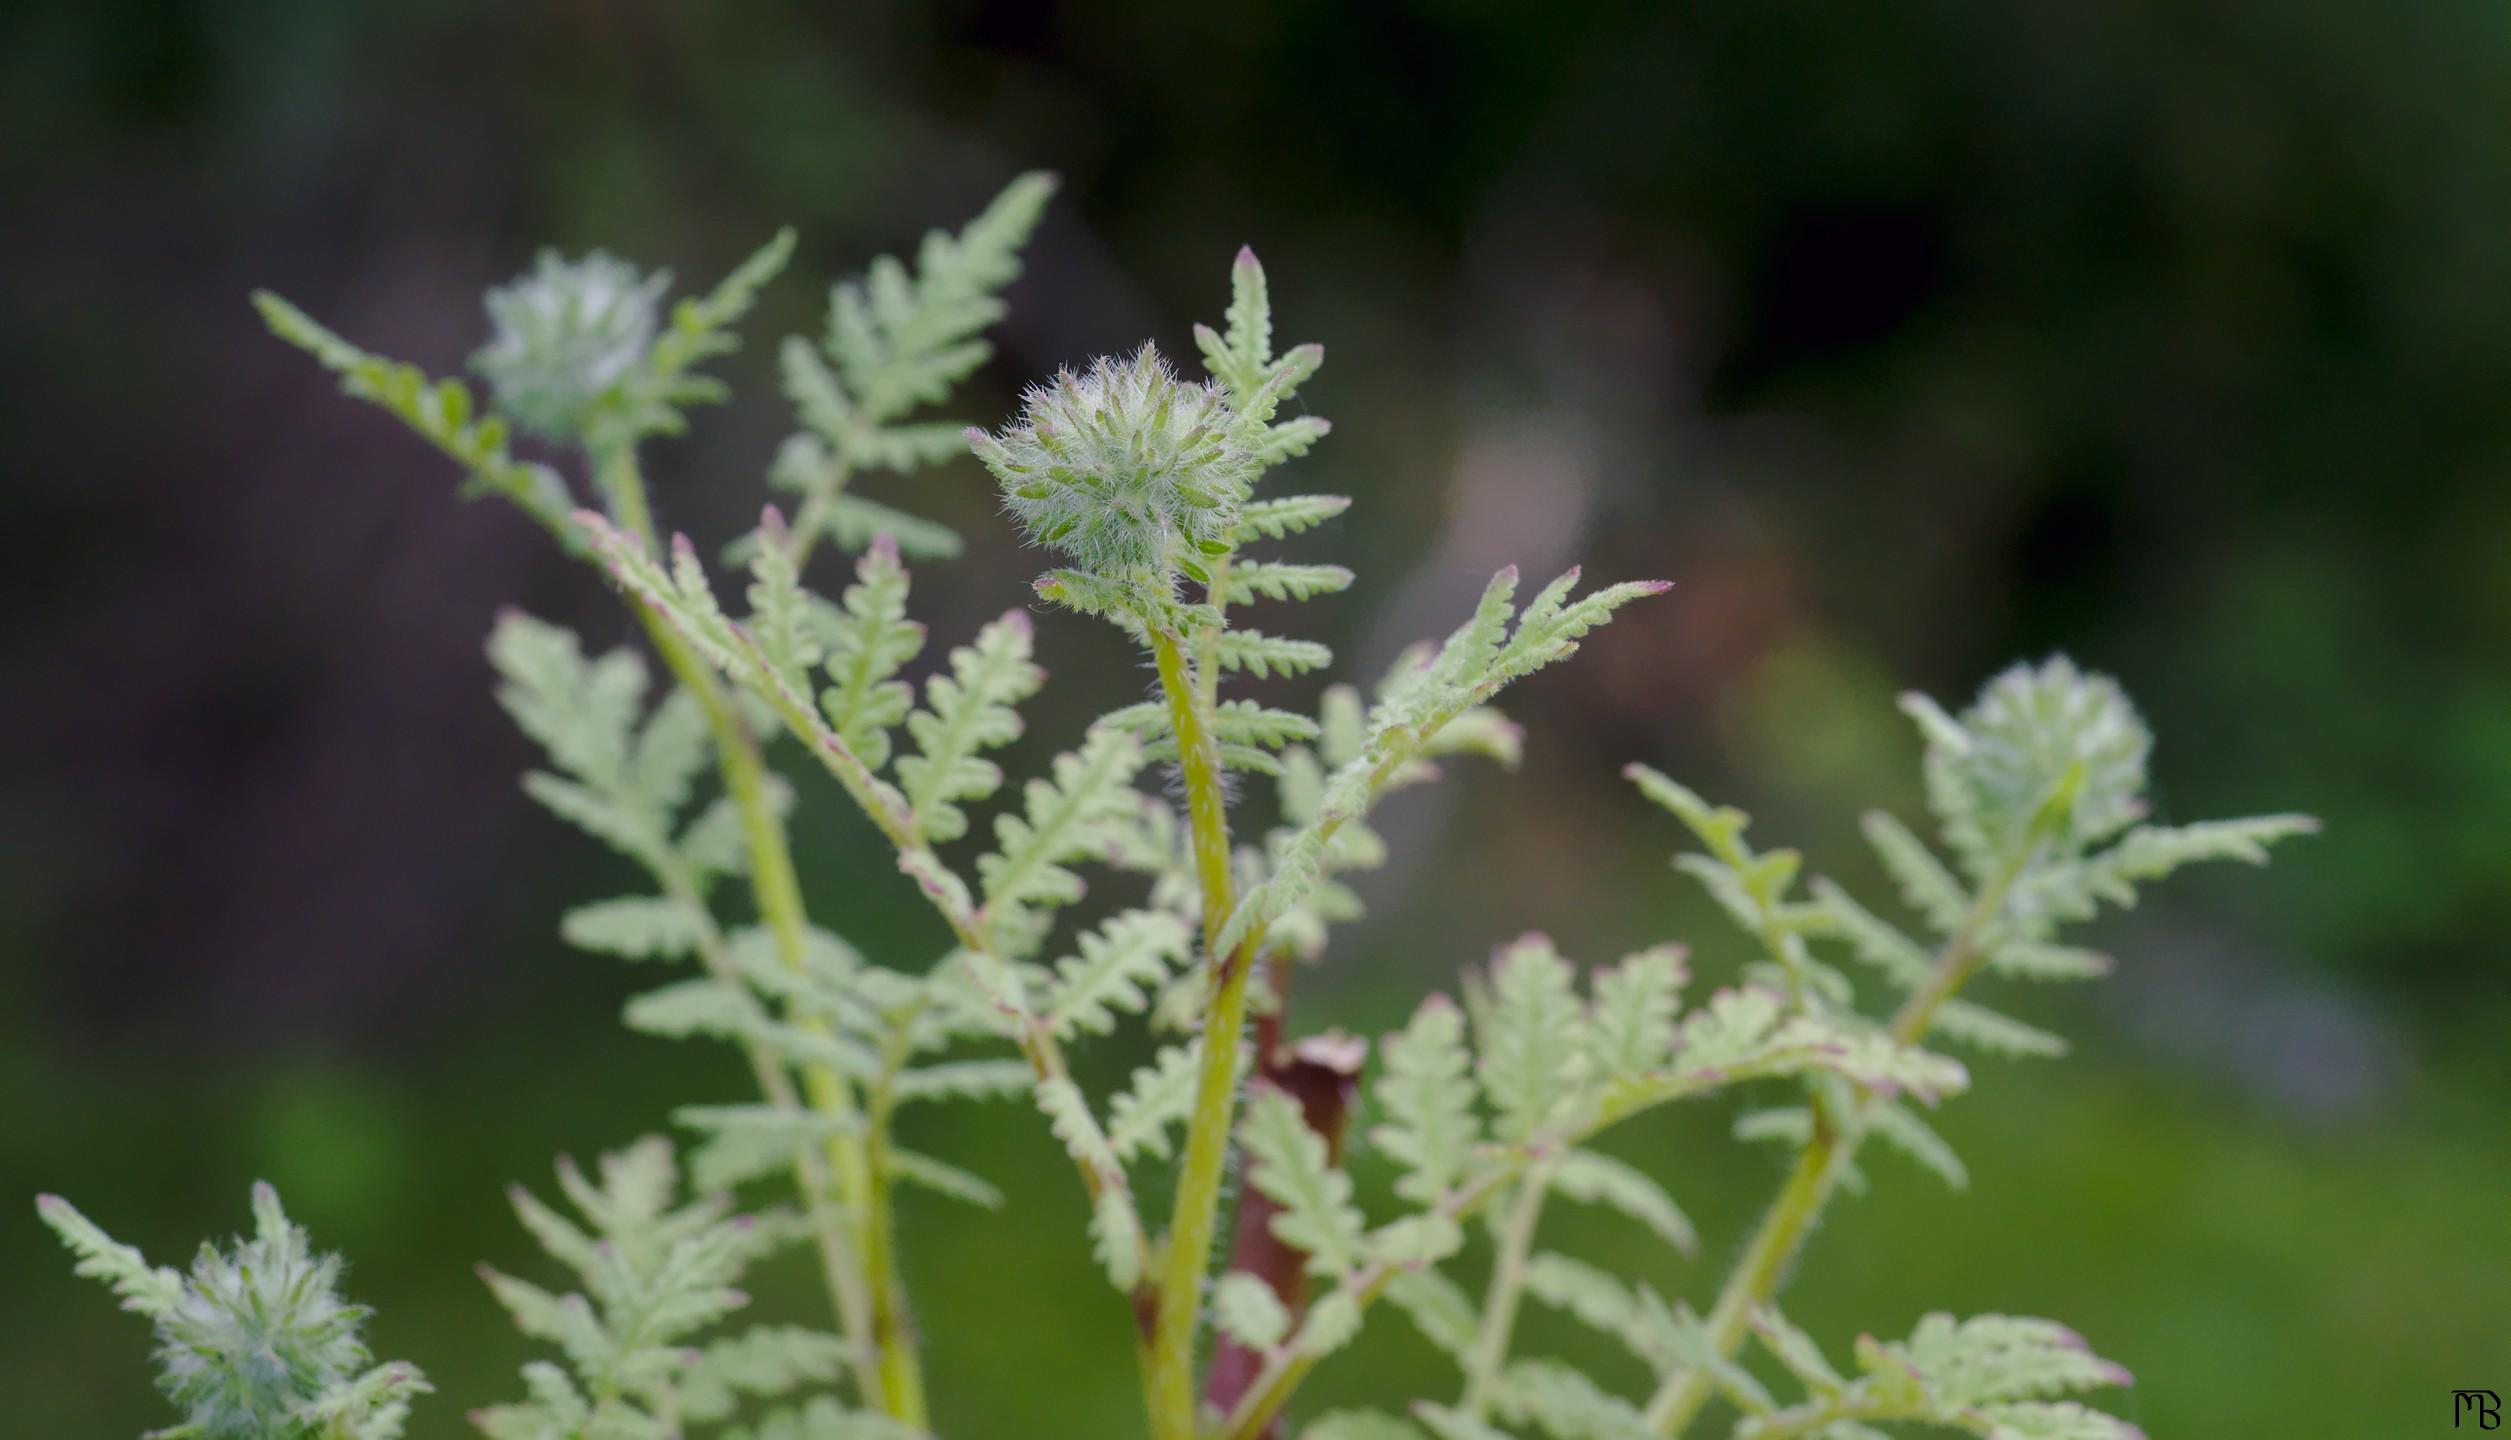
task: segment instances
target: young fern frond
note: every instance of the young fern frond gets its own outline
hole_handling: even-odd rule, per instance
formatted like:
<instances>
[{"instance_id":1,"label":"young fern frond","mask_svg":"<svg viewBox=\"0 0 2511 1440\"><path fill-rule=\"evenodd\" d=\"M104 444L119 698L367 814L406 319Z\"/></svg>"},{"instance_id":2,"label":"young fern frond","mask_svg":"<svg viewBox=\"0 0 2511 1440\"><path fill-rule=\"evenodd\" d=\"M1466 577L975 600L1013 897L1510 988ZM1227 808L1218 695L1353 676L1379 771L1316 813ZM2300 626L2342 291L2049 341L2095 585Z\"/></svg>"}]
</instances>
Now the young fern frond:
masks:
<instances>
[{"instance_id":1,"label":"young fern frond","mask_svg":"<svg viewBox=\"0 0 2511 1440\"><path fill-rule=\"evenodd\" d=\"M149 1265L136 1249L120 1244L57 1195L37 1197L38 1215L77 1257L76 1272L112 1286L126 1309L149 1319L156 1334L159 1388L186 1417L183 1426L159 1434L211 1440L400 1440L412 1398L433 1389L416 1367L399 1361L376 1365L360 1334L370 1311L339 1297L340 1258L313 1251L304 1231L289 1220L273 1187L257 1182L252 1193L255 1233L221 1248L204 1243L187 1273Z\"/></svg>"},{"instance_id":2,"label":"young fern frond","mask_svg":"<svg viewBox=\"0 0 2511 1440\"><path fill-rule=\"evenodd\" d=\"M2061 1054L2064 1040L1980 1006L1958 994L1982 970L2086 979L2107 969L2096 957L2052 944L2059 924L2091 917L2102 902L2132 903L2135 884L2199 859L2263 860L2269 843L2316 829L2304 816L2275 816L2175 830L2142 825L2149 733L2116 684L2060 658L2003 672L1959 718L1919 696L1903 701L1925 740L1924 772L1942 843L1956 857L1962 880L1906 827L1882 815L1868 816L1866 833L1904 897L1941 939L1924 946L1829 882L1816 882L1814 907L1778 911L1792 936L1839 939L1904 995L1886 1023L1860 1020L1839 987L1816 985L1793 992L1796 1009L1860 1029L1860 1038L1907 1046L1934 1032L1997 1054ZM1705 1320L1706 1336L1721 1364L1733 1353L1834 1189L1853 1182L1861 1140L1875 1133L1958 1186L1967 1177L1957 1155L1914 1117L1891 1111L1892 1091L1862 1082L1848 1098L1814 1086L1802 1117L1779 1110L1761 1130L1801 1146L1798 1166ZM1672 1374L1651 1401L1648 1414L1659 1431L1679 1434L1718 1388L1706 1363ZM1658 776L1635 774L1643 788L1701 831L1699 802ZM1770 914L1745 906L1736 918L1769 945ZM1702 833L1736 890L1743 872ZM1717 894L1719 871L1695 869Z\"/></svg>"}]
</instances>

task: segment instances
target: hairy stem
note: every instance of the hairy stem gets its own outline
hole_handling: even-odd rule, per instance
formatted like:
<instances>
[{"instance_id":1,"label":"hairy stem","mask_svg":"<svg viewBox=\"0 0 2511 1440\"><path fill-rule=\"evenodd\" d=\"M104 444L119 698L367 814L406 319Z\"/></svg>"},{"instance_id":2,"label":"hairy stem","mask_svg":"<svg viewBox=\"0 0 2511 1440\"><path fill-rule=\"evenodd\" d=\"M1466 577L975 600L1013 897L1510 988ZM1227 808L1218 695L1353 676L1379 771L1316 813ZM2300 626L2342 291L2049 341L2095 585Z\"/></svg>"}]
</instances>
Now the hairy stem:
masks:
<instances>
[{"instance_id":1,"label":"hairy stem","mask_svg":"<svg viewBox=\"0 0 2511 1440\"><path fill-rule=\"evenodd\" d=\"M1225 957L1211 952L1233 906L1230 844L1218 748L1207 721L1211 710L1187 667L1177 635L1154 628L1150 641L1179 750L1192 847L1202 890L1203 932L1211 979L1202 1028L1200 1069L1169 1233L1148 1361L1153 1433L1165 1440L1190 1440L1196 1430L1193 1347L1235 1109L1235 1086L1251 969L1252 939Z\"/></svg>"},{"instance_id":2,"label":"hairy stem","mask_svg":"<svg viewBox=\"0 0 2511 1440\"><path fill-rule=\"evenodd\" d=\"M1330 1031L1292 1044L1281 1043L1282 1009L1287 1003L1288 961L1277 953L1270 968L1277 1004L1272 1014L1259 1017L1252 1028L1257 1048L1257 1074L1299 1103L1303 1123L1326 1144L1329 1167L1342 1165L1346 1135L1358 1094L1367 1051L1364 1043ZM1249 1187L1239 1199L1226 1271L1251 1275L1268 1286L1294 1321L1306 1312L1307 1253L1283 1241L1271 1227L1281 1207L1260 1191ZM1204 1404L1213 1412L1229 1414L1262 1374L1268 1355L1224 1336L1217 1340L1205 1379ZM1279 1434L1278 1422L1267 1430L1268 1439Z\"/></svg>"},{"instance_id":3,"label":"hairy stem","mask_svg":"<svg viewBox=\"0 0 2511 1440\"><path fill-rule=\"evenodd\" d=\"M872 1278L872 1324L877 1350L881 1393L911 1404L912 1414L903 1408L891 1412L921 1430L929 1427L913 1325L903 1282L898 1273L893 1206L894 1175L889 1160L895 1104L894 1081L909 1059L908 1026L898 1024L884 1054L880 1083L867 1100L866 1158L870 1183L862 1228L865 1270Z\"/></svg>"},{"instance_id":4,"label":"hairy stem","mask_svg":"<svg viewBox=\"0 0 2511 1440\"><path fill-rule=\"evenodd\" d=\"M1731 1356L1740 1348L1756 1311L1768 1303L1855 1156L1866 1134L1865 1113L1877 1099L1861 1094L1858 1111L1845 1126L1825 1122L1820 1105L1815 1107L1816 1131L1724 1285L1703 1327L1718 1355ZM1981 891L1964 920L1940 949L1925 984L1906 998L1888 1029L1895 1042L1913 1046L1924 1037L1941 1005L1975 973L1985 954L1982 941L2040 838L2035 831ZM1682 1436L1715 1393L1715 1382L1704 1368L1692 1367L1674 1371L1651 1398L1644 1417L1652 1430L1663 1436Z\"/></svg>"},{"instance_id":5,"label":"hairy stem","mask_svg":"<svg viewBox=\"0 0 2511 1440\"><path fill-rule=\"evenodd\" d=\"M769 801L766 773L758 742L711 672L667 625L641 605L638 614L663 664L700 705L715 743L723 783L740 819L754 900L783 966L798 975L805 967L808 922L784 830ZM902 1316L906 1305L884 1235L879 1247L884 1263L872 1265L876 1184L864 1137L849 1133L830 1138L826 1154L844 1214L840 1221L814 1217L815 1230L842 1223L853 1229L847 1247L856 1262L854 1283L840 1287L835 1298L845 1332L871 1360L883 1412L922 1429L928 1421L912 1326L880 1324L882 1315ZM597 475L618 522L650 546L655 543L655 528L633 447L619 445L602 458ZM850 1084L829 1065L804 1066L804 1090L813 1109L844 1120L858 1116ZM825 1034L827 1024L817 1016L790 1016L804 1029Z\"/></svg>"},{"instance_id":6,"label":"hairy stem","mask_svg":"<svg viewBox=\"0 0 2511 1440\"><path fill-rule=\"evenodd\" d=\"M1536 1162L1517 1185L1514 1200L1501 1226L1494 1264L1483 1307L1483 1321L1467 1366L1467 1379L1459 1407L1469 1420L1478 1421L1486 1414L1507 1359L1513 1326L1526 1277L1527 1263L1550 1181L1549 1163Z\"/></svg>"}]
</instances>

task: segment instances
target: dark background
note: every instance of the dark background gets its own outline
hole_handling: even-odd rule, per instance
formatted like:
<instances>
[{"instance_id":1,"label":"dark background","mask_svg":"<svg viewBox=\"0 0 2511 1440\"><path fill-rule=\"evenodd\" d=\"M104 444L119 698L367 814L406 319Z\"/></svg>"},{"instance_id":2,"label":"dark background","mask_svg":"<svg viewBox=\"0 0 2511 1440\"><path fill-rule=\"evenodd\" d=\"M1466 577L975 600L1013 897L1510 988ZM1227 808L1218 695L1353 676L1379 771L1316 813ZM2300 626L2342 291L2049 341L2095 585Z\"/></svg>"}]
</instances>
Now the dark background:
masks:
<instances>
[{"instance_id":1,"label":"dark background","mask_svg":"<svg viewBox=\"0 0 2511 1440\"><path fill-rule=\"evenodd\" d=\"M744 398L651 459L666 520L714 543L747 525L787 413L768 368L774 336L817 330L825 282L970 212L1020 168L1065 175L994 363L956 408L992 423L1024 376L1220 317L1231 252L1252 241L1270 267L1281 335L1329 352L1307 400L1339 426L1304 475L1361 503L1304 551L1360 570L1354 591L1299 614L1363 673L1452 622L1499 563L1679 582L1511 698L1532 750L1518 777L1473 770L1388 817L1404 850L1303 1000L1306 1019L1372 1029L1527 927L1591 961L1680 934L1714 978L1745 953L1664 862L1678 836L1614 778L1635 757L1745 806L1830 873L1869 884L1856 811L1919 806L1900 687L1958 700L2007 659L2061 649L2120 677L2154 720L2165 818L2302 808L2329 822L2267 872L2208 873L2099 928L2122 973L2056 1006L2081 1050L2059 1066L1994 1064L1942 1121L1975 1170L1959 1197L1888 1159L1817 1240L1790 1309L1837 1346L1935 1307L2059 1314L2141 1375L2130 1410L2157 1438L2438 1432L2449 1388L2508 1381L2503 941L2511 898L2511 9L2490 1L2136 0L2114 5L1049 5L50 3L0 20L0 391L9 605L0 642L0 1197L56 1188L160 1260L244 1222L248 1180L274 1179L381 1311L373 1337L443 1384L413 1433L451 1437L528 1354L469 1271L533 1265L500 1191L742 1086L730 1058L623 1034L615 1002L647 977L559 945L556 913L628 877L516 791L528 751L492 705L479 642L505 602L628 640L616 602L510 510L456 504L444 465L262 334L243 297L266 283L369 346L450 372L485 334L476 296L549 245L602 246L705 284L785 222L805 239L729 370ZM904 1219L942 1422L953 1435L1131 1433L1125 1317L1086 1259L1078 1204L1033 1116L968 1111L921 1142L1010 1186L1014 1219L915 1204ZM0 1388L20 1434L115 1437L158 1422L140 1327L79 1281L24 1211L0 1225ZM1629 1135L1713 1236L1686 1264L1601 1221L1569 1242L1701 1304L1776 1171L1702 1111ZM837 798L810 784L797 838L815 915L897 964L941 942ZM1032 571L964 461L915 493L975 538L966 560L921 572L918 611L946 638L1023 599ZM1032 759L1142 684L1112 635L1049 616ZM1452 1384L1390 1321L1377 1360L1326 1367L1320 1399ZM760 1286L786 1319L817 1307L799 1265ZM1092 1060L1102 1084L1139 1057L1111 1043ZM1530 1320L1535 1350L1591 1343Z\"/></svg>"}]
</instances>

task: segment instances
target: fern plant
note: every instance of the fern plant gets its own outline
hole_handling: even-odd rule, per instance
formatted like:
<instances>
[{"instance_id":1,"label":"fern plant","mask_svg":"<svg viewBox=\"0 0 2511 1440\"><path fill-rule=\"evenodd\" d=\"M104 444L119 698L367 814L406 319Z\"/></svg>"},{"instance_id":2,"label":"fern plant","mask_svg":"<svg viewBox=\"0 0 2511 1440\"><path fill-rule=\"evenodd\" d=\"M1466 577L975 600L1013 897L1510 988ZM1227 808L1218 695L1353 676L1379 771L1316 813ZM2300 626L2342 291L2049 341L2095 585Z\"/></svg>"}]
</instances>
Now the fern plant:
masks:
<instances>
[{"instance_id":1,"label":"fern plant","mask_svg":"<svg viewBox=\"0 0 2511 1440\"><path fill-rule=\"evenodd\" d=\"M1135 1321L1145 1420L1157 1440L1249 1440L1282 1434L1299 1386L1391 1306L1456 1363L1454 1391L1308 1417L1315 1440L1611 1440L1690 1434L1721 1400L1737 1437L1867 1440L1900 1421L2008 1440L2119 1440L2134 1428L2079 1399L2127 1377L2050 1321L1930 1315L1904 1340L1857 1339L1846 1370L1777 1308L1780 1282L1874 1138L1957 1187L1966 1171L1922 1113L1970 1086L1962 1049L2001 1058L2057 1055L2065 1041L1979 1004L1973 980L2086 981L2110 965L2061 933L2189 862L2251 860L2310 823L2291 816L2177 827L2145 820L2146 728L2115 684L2058 659L2001 674L1959 715L1914 697L1934 838L1880 813L1865 822L1898 904L1875 904L1746 839L1747 818L1639 766L1628 776L1697 842L1679 861L1748 937L1756 958L1711 989L1670 942L1585 970L1538 933L1512 941L1378 1044L1290 1025L1293 980L1362 909L1349 877L1384 860L1375 806L1466 754L1513 766L1525 737L1493 700L1664 582L1581 587L1576 569L1527 594L1505 569L1445 639L1415 647L1371 687L1331 682L1293 709L1242 694L1242 678L1310 677L1334 664L1289 608L1347 588L1352 572L1300 552L1350 501L1275 483L1329 428L1297 403L1324 360L1316 344L1277 349L1265 270L1242 249L1221 328L1195 327L1201 379L1150 346L1058 372L992 430L925 417L990 355L985 338L1054 182L1025 176L970 223L831 291L825 336L780 351L796 424L768 479L792 495L714 563L654 523L638 454L723 390L704 370L794 247L783 234L708 293L664 307L671 280L609 256L550 256L487 300L492 335L472 361L489 393L365 352L271 295L256 299L273 329L607 576L644 627L651 653L592 654L565 628L508 612L488 639L501 705L549 757L525 790L626 860L636 886L562 917L567 942L669 971L625 1008L630 1028L738 1048L756 1091L677 1109L688 1152L654 1138L558 1180L575 1218L518 1189L516 1213L574 1288L483 1268L494 1297L557 1357L524 1368L521 1398L471 1413L494 1440L842 1440L937 1433L898 1255L900 1186L996 1207L989 1179L912 1146L919 1106L1002 1097L1029 1104L1067 1152L1091 1216L1086 1243ZM256 1235L178 1275L153 1268L49 1197L43 1218L159 1332L161 1377L189 1435L391 1439L423 1382L410 1366L370 1366L336 1276L261 1190ZM1005 514L1050 559L1029 600L1113 626L1157 676L1154 699L1112 706L1016 788L997 760L1045 679L1029 606L940 643L910 616L915 563L953 556L959 536L857 483L942 466L964 446L993 478ZM1720 1288L1674 1297L1543 1243L1554 1202L1612 1208L1689 1254L1696 1227L1660 1179L1594 1143L1636 1114L1748 1094L1736 1134L1792 1152L1790 1175ZM939 956L869 957L806 910L786 838L792 808L832 789L883 839L933 918ZM1526 1302L1561 1310L1626 1346L1655 1379L1634 1394L1515 1343ZM791 1241L807 1246L827 1287L829 1315L744 1326L740 1274ZM1113 1095L1087 1093L1070 1056L1136 1024L1156 1033L1154 1055ZM518 429L575 456L585 482L513 450ZM1391 1206L1363 1207L1353 1167L1392 1169ZM1084 926L1070 914L1094 878L1121 903ZM827 592L810 578L823 548L853 557ZM740 1215L732 1192L781 1187L784 1202Z\"/></svg>"}]
</instances>

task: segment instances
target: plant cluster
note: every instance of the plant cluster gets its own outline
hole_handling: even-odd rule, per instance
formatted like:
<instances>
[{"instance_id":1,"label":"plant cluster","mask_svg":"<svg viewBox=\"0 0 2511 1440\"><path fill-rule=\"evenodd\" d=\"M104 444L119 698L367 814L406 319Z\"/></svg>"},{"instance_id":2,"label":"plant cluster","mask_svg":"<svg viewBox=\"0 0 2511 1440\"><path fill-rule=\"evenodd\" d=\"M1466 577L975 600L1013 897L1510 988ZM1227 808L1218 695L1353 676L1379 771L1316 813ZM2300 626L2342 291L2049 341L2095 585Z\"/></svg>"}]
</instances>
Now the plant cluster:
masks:
<instances>
[{"instance_id":1,"label":"plant cluster","mask_svg":"<svg viewBox=\"0 0 2511 1440\"><path fill-rule=\"evenodd\" d=\"M1291 1024L1292 980L1362 908L1349 877L1383 861L1375 806L1466 754L1514 764L1524 737L1492 702L1662 582L1581 588L1575 569L1526 594L1505 569L1449 636L1413 649L1371 687L1329 683L1302 709L1250 698L1242 681L1325 672L1331 651L1284 629L1301 603L1348 587L1348 569L1296 558L1299 541L1350 503L1274 483L1328 428L1294 402L1324 362L1318 345L1276 349L1265 271L1241 251L1222 328L1195 328L1202 379L1148 347L1057 374L992 431L928 416L977 367L1052 181L1025 176L967 226L833 289L826 335L780 352L798 423L768 478L794 498L731 548L738 584L651 518L638 451L722 391L703 371L793 248L785 234L707 294L663 307L671 282L606 255L554 257L488 298L493 336L473 360L490 393L364 352L273 296L256 297L272 328L458 462L472 491L511 501L612 581L644 627L653 661L511 612L488 640L501 705L549 757L524 788L629 862L636 888L563 917L568 942L663 970L624 1014L634 1030L735 1046L756 1094L680 1108L692 1199L671 1143L654 1138L558 1180L574 1217L518 1189L517 1216L578 1289L482 1271L521 1329L558 1353L524 1368L521 1400L473 1412L493 1440L832 1439L933 1434L936 1424L898 1256L901 1187L998 1206L986 1177L910 1146L916 1108L990 1096L1024 1099L1066 1149L1090 1214L1088 1245L1134 1319L1147 1423L1158 1440L1251 1440L1283 1433L1300 1384L1391 1307L1456 1360L1456 1393L1307 1417L1314 1440L1609 1440L1686 1434L1721 1399L1739 1437L1865 1440L1904 1420L2005 1440L2119 1440L2133 1427L2076 1399L2127 1377L2048 1321L1931 1315L1905 1340L1858 1339L1846 1370L1776 1308L1779 1284L1830 1199L1860 1185L1870 1138L1961 1186L1963 1166L1922 1114L1971 1082L1953 1050L2051 1056L2065 1042L1971 999L1972 980L2090 980L2109 964L2060 934L2187 862L2263 858L2299 817L2174 827L2145 820L2146 729L2116 685L2059 660L2007 671L1960 715L1908 700L1923 739L1933 839L1879 813L1866 826L1907 920L1746 839L1746 818L1638 766L1628 776L1698 843L1682 860L1758 952L1728 984L1703 990L1673 944L1586 970L1529 933L1376 1045ZM178 1435L391 1440L421 1382L409 1366L369 1367L332 1260L315 1258L265 1189L257 1236L178 1275L149 1267L54 1199L42 1211L94 1273L155 1323ZM967 448L994 476L1006 514L1053 560L1034 599L1114 626L1158 677L1154 699L1113 707L1016 788L997 760L1044 681L1030 609L1017 607L946 648L910 616L910 562L949 558L959 537L859 483L928 470ZM1552 1202L1612 1207L1689 1253L1695 1227L1657 1177L1594 1144L1637 1113L1748 1093L1736 1133L1792 1152L1789 1178L1705 1310L1542 1243ZM786 838L791 808L832 788L881 835L935 919L940 958L867 956L806 909ZM1626 1345L1652 1380L1634 1394L1513 1342L1526 1302L1560 1309ZM788 1243L809 1249L830 1294L826 1325L741 1324L743 1270ZM1087 1093L1070 1055L1136 1025L1157 1041L1116 1094ZM592 497L509 444L517 428L580 454ZM1363 1208L1354 1165L1392 1169L1391 1205ZM823 546L853 557L833 595L809 578ZM729 1195L771 1188L783 1203L739 1215ZM1120 904L1076 912L1089 878Z\"/></svg>"}]
</instances>

